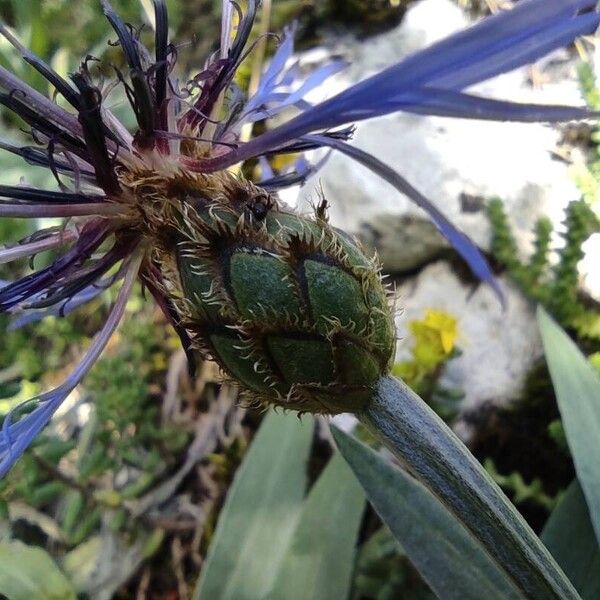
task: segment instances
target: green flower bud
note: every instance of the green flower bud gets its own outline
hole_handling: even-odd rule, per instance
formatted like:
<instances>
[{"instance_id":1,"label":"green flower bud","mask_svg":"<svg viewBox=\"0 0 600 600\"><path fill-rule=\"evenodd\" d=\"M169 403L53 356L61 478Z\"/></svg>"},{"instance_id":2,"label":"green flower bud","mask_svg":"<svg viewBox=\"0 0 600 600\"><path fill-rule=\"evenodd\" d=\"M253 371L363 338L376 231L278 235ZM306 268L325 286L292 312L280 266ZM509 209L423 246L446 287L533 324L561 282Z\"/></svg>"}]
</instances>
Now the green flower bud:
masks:
<instances>
[{"instance_id":1,"label":"green flower bud","mask_svg":"<svg viewBox=\"0 0 600 600\"><path fill-rule=\"evenodd\" d=\"M307 218L280 207L274 197L246 182L228 180L221 189L183 190L186 202L175 208L171 221L177 224L176 235L168 236L157 263L162 265L169 294L179 314L182 324L199 350L213 358L228 375L241 385L246 397L252 401L278 405L304 412L335 414L360 410L369 399L372 385L390 368L395 342L393 318L375 259L368 259L352 238L327 224L324 202L317 208L314 217Z\"/></svg>"}]
</instances>

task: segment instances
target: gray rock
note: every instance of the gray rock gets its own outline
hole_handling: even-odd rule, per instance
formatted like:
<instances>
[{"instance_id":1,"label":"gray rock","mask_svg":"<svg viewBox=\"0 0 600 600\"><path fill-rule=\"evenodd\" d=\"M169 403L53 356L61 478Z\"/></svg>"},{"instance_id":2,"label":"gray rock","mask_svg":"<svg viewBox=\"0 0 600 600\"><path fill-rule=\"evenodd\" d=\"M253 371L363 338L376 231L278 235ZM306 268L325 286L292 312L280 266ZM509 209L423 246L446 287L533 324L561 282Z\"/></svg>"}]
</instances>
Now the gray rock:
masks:
<instances>
[{"instance_id":1,"label":"gray rock","mask_svg":"<svg viewBox=\"0 0 600 600\"><path fill-rule=\"evenodd\" d=\"M439 253L445 241L441 240L436 227L432 222L411 214L395 215L393 219L386 214L374 215L371 220L360 222L356 235L371 252L377 251L382 262L388 272L405 272L420 266L427 260Z\"/></svg>"},{"instance_id":2,"label":"gray rock","mask_svg":"<svg viewBox=\"0 0 600 600\"><path fill-rule=\"evenodd\" d=\"M439 261L428 266L415 278L400 286L397 291L397 304L401 312L397 318L397 325L399 337L396 360L400 361L410 357L412 341L408 328L409 321L423 318L427 309L443 310L457 318L459 335L456 344L463 354L449 361L439 382L444 386L464 392L461 410L468 410L488 402L504 405L519 395L522 390L528 372L543 355L541 342L536 322L534 305L525 298L508 279L501 278L500 283L507 298L507 308L504 312L496 297L488 286L480 285L476 287L463 283L445 261Z\"/></svg>"}]
</instances>

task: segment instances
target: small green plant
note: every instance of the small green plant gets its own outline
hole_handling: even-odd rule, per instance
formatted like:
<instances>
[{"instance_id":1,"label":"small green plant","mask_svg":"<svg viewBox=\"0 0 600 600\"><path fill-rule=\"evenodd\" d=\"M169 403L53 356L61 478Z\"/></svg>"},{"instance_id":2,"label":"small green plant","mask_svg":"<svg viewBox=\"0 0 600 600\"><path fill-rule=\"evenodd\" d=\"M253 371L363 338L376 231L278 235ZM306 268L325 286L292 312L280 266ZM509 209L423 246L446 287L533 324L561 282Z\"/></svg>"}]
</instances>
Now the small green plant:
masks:
<instances>
[{"instance_id":1,"label":"small green plant","mask_svg":"<svg viewBox=\"0 0 600 600\"><path fill-rule=\"evenodd\" d=\"M373 533L358 549L351 596L353 600L391 600L395 598L404 598L414 600L433 600L434 596L428 587L411 564L404 550L387 527L383 526Z\"/></svg>"},{"instance_id":2,"label":"small green plant","mask_svg":"<svg viewBox=\"0 0 600 600\"><path fill-rule=\"evenodd\" d=\"M551 260L550 244L553 225L545 218L539 219L535 226L534 252L526 264L519 259L517 247L502 201L495 198L488 203L488 214L492 229L492 252L499 262L506 267L512 277L528 296L540 302L563 326L575 329L580 337L587 338L600 339L600 311L595 308L589 308L580 298L578 290L579 275L577 267L583 256L582 245L592 234L600 232L600 220L584 199L571 202L567 207L564 221L565 231L560 233L564 243L562 247L554 252L557 261Z\"/></svg>"},{"instance_id":3,"label":"small green plant","mask_svg":"<svg viewBox=\"0 0 600 600\"><path fill-rule=\"evenodd\" d=\"M132 465L148 473L156 473L169 457L176 457L188 440L188 434L172 424L161 422L160 405L152 391L152 384L166 369L165 348L169 348L169 342L165 343L165 326L149 318L128 321L123 327L123 343L114 354L110 354L101 360L90 374L90 386L93 391L93 398L98 426L95 434L99 448L107 461L106 470L118 470L126 464ZM111 447L110 455L105 451Z\"/></svg>"},{"instance_id":4,"label":"small green plant","mask_svg":"<svg viewBox=\"0 0 600 600\"><path fill-rule=\"evenodd\" d=\"M521 474L517 472L510 473L509 475L504 475L499 472L492 459L488 458L484 462L484 466L489 473L499 486L509 494L514 503L518 505L524 502L531 501L546 509L549 512L554 509L558 501L558 497L551 496L544 492L542 483L539 479L535 479L527 484Z\"/></svg>"},{"instance_id":5,"label":"small green plant","mask_svg":"<svg viewBox=\"0 0 600 600\"><path fill-rule=\"evenodd\" d=\"M142 521L130 518L126 503L139 497L156 483L164 473L178 462L189 441L189 431L162 420L159 410L160 405L151 389L155 381L160 381L166 369L165 351L174 343L165 325L154 320L151 314L139 310L141 296L136 296L130 302L134 309L137 304L136 316L124 325L122 342L97 363L91 373L86 393L93 402L90 415L83 429L64 423L68 436L50 432L37 439L13 473L0 482L3 506L5 513L11 503L19 502L56 516L68 548L73 548L84 542L96 533L103 518L115 529L130 535L139 530ZM77 321L49 318L42 323L48 337L40 338L56 342L48 349L45 362L59 361L65 355L65 343L82 343L83 332L75 328ZM31 349L32 341L25 333L17 331L7 336L17 353L23 344ZM8 398L2 402L8 408L15 404L15 399ZM63 329L60 334L48 335L56 327ZM39 368L33 375L40 376Z\"/></svg>"},{"instance_id":6,"label":"small green plant","mask_svg":"<svg viewBox=\"0 0 600 600\"><path fill-rule=\"evenodd\" d=\"M586 164L577 164L572 167L572 172L576 182L585 200L592 206L597 206L600 196L600 133L597 122L591 133L589 142L590 146ZM583 95L589 107L594 110L600 110L600 91L593 68L589 63L582 63L578 70L580 86Z\"/></svg>"},{"instance_id":7,"label":"small green plant","mask_svg":"<svg viewBox=\"0 0 600 600\"><path fill-rule=\"evenodd\" d=\"M571 202L565 211L564 230L560 234L563 244L556 252L551 249L552 224L548 218L540 218L534 226L534 251L527 263L522 263L501 199L492 199L488 205L488 215L492 228L492 252L499 262L505 267L527 295L538 301L565 327L576 330L579 337L600 340L600 310L591 307L580 298L578 291L578 265L583 257L582 247L592 234L600 232L600 220L596 208L600 193L600 132L596 126L591 135L591 148L587 164L574 166L573 175L582 195L580 200ZM582 63L578 71L581 90L588 106L593 110L600 110L600 92L593 69L589 63Z\"/></svg>"}]
</instances>

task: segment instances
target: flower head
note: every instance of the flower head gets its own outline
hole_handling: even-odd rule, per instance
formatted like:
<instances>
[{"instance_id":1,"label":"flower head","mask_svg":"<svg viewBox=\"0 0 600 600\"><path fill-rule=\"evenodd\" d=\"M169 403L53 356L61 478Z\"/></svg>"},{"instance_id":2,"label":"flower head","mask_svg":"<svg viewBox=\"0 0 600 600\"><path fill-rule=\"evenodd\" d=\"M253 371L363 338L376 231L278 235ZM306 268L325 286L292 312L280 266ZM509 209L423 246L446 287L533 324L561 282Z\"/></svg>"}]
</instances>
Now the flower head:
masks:
<instances>
[{"instance_id":1,"label":"flower head","mask_svg":"<svg viewBox=\"0 0 600 600\"><path fill-rule=\"evenodd\" d=\"M44 228L15 246L0 250L0 263L52 249L61 253L51 265L0 288L0 311L18 313L21 320L74 310L109 286L120 285L120 292L106 322L84 358L61 386L36 398L6 417L0 431L0 476L4 475L98 358L118 324L135 280L142 280L175 328L192 360L192 350L206 350L232 376L261 397L302 410L334 412L345 408L331 400L352 392L359 405L371 381L388 368L393 350L393 329L375 264L366 259L353 241L327 224L323 203L312 220L285 210L275 195L279 189L303 181L321 166L300 158L288 172L272 173L265 158L326 147L343 153L379 175L425 210L478 277L498 289L480 251L402 176L376 158L350 145L352 123L399 111L451 117L525 121L559 121L591 117L585 108L512 103L479 97L464 91L467 87L530 62L596 28L600 20L595 0L522 0L514 9L495 15L392 66L315 106L305 100L306 94L344 66L337 60L315 71L300 83L292 57L294 28L287 29L255 92L247 97L234 83L238 68L252 50L249 37L260 2L248 0L244 13L236 3L224 0L220 50L207 60L205 68L182 87L175 76L176 48L168 40L168 17L164 0L155 0L155 44L152 52L144 47L134 29L122 21L107 0L100 1L127 62L127 73L117 72L115 83L124 87L138 126L132 134L105 105L112 85L102 84L89 57L67 81L25 47L0 23L0 32L54 87L62 102L51 101L0 66L0 103L29 124L32 143L26 147L0 140L0 147L52 172L59 183L59 192L22 186L0 186L0 217L69 219L65 228ZM297 115L245 142L240 134L248 124L280 117L292 106ZM256 186L229 171L249 158L262 160L264 179ZM301 382L306 367L291 359L278 362L277 353L333 365ZM259 293L266 276L274 281L262 303L253 302L249 290ZM274 329L285 338L275 342L265 333Z\"/></svg>"}]
</instances>

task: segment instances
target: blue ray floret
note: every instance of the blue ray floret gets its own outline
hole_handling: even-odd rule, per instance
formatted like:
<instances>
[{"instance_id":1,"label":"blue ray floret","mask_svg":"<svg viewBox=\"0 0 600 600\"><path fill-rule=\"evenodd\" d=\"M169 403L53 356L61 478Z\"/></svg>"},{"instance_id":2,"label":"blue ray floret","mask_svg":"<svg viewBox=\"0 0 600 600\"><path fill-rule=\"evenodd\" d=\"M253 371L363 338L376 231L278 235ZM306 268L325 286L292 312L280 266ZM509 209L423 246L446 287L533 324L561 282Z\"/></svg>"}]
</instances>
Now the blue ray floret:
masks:
<instances>
[{"instance_id":1,"label":"blue ray floret","mask_svg":"<svg viewBox=\"0 0 600 600\"><path fill-rule=\"evenodd\" d=\"M89 59L67 80L28 49L0 22L0 32L19 54L50 83L65 101L58 103L41 94L0 66L0 104L25 121L31 140L27 145L0 139L0 149L22 157L28 163L49 169L58 181L60 190L44 190L22 185L0 186L0 216L38 219L62 217L69 220L65 227L49 227L0 252L0 264L52 250L59 254L53 263L16 281L0 285L0 311L15 315L13 326L22 326L50 314L62 316L97 296L105 287L120 286L118 295L105 324L80 363L63 384L8 413L0 429L0 478L7 472L97 360L122 317L135 280L142 281L174 327L192 361L190 339L165 288L142 225L145 197L131 192L160 173L209 176L256 158L263 167L262 187L268 195L293 184L301 184L320 168L331 152L340 152L377 174L427 212L442 233L480 279L502 294L481 251L429 200L389 166L350 144L353 123L401 111L458 118L551 122L598 117L584 108L517 103L481 97L469 91L470 86L529 63L594 31L600 22L595 0L521 0L512 10L503 11L408 57L317 105L307 102L306 95L346 66L336 59L303 78L294 56L294 26L287 28L254 93L248 97L234 83L238 68L254 48L248 40L261 2L248 0L245 12L229 0L224 0L220 49L208 59L203 70L181 87L175 75L176 51L168 38L169 23L165 0L153 0L155 22L154 53L144 48L134 28L123 22L108 0L99 0L125 57L126 73L117 72L117 84L122 86L137 121L137 131L130 132L106 106L104 94L109 90ZM287 171L272 172L267 158L284 153L297 153L301 155ZM268 121L277 116L279 124L246 141L241 132L256 121ZM325 157L311 165L303 153L320 148L329 149Z\"/></svg>"}]
</instances>

